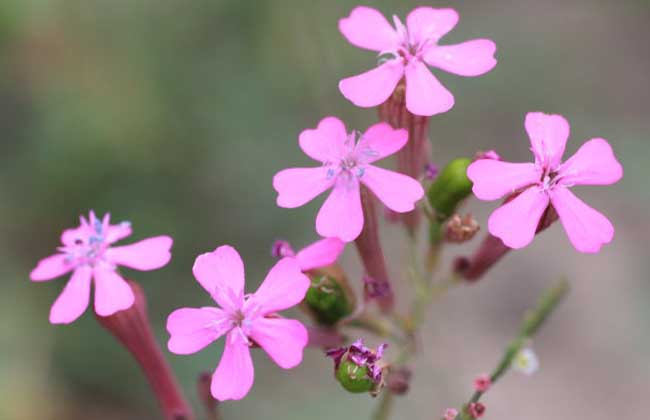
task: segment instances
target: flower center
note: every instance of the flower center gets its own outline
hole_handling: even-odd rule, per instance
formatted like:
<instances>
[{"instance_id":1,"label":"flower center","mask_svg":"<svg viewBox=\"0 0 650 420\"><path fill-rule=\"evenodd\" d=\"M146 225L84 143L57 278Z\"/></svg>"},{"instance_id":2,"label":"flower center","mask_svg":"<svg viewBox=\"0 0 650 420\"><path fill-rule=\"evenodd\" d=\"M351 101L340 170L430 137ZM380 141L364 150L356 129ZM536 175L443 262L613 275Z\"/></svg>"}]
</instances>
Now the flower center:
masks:
<instances>
[{"instance_id":1,"label":"flower center","mask_svg":"<svg viewBox=\"0 0 650 420\"><path fill-rule=\"evenodd\" d=\"M93 266L103 259L104 253L107 247L103 223L97 219L93 221L92 226L88 226L88 231L81 234L75 239L73 244L61 248L61 251L67 254L66 259L69 263L74 263L78 265L87 264Z\"/></svg>"},{"instance_id":2,"label":"flower center","mask_svg":"<svg viewBox=\"0 0 650 420\"><path fill-rule=\"evenodd\" d=\"M547 191L555 187L559 181L558 172L556 171L545 170L539 182L540 188L541 186L542 191Z\"/></svg>"}]
</instances>

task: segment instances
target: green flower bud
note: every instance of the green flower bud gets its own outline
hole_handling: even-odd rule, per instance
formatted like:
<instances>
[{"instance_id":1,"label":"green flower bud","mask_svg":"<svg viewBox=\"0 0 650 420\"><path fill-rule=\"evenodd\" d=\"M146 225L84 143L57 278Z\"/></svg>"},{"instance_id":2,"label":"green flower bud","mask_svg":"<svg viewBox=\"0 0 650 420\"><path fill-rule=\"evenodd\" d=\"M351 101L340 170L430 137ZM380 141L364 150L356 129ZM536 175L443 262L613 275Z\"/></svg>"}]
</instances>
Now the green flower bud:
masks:
<instances>
[{"instance_id":1,"label":"green flower bud","mask_svg":"<svg viewBox=\"0 0 650 420\"><path fill-rule=\"evenodd\" d=\"M430 186L427 192L427 197L430 205L434 212L434 220L431 221L430 230L430 240L433 245L442 241L444 234L443 226L445 221L453 215L460 204L471 192L472 188L472 183L466 175L467 167L472 163L471 159L465 158L457 158L448 163Z\"/></svg>"},{"instance_id":2,"label":"green flower bud","mask_svg":"<svg viewBox=\"0 0 650 420\"><path fill-rule=\"evenodd\" d=\"M376 384L370 376L367 366L360 366L349 360L342 360L336 371L336 378L346 390L352 393L362 393L374 391Z\"/></svg>"},{"instance_id":3,"label":"green flower bud","mask_svg":"<svg viewBox=\"0 0 650 420\"><path fill-rule=\"evenodd\" d=\"M458 158L453 160L444 168L431 185L427 191L427 195L430 206L435 211L435 215L439 222L443 222L454 214L459 204L471 193L472 187L472 183L467 176L466 172L468 167L472 163L471 159L465 158Z\"/></svg>"},{"instance_id":4,"label":"green flower bud","mask_svg":"<svg viewBox=\"0 0 650 420\"><path fill-rule=\"evenodd\" d=\"M328 267L308 273L312 282L310 287L303 302L302 308L320 325L329 326L335 325L338 321L352 313L355 305L354 297L347 284L345 276L339 267L338 266Z\"/></svg>"}]
</instances>

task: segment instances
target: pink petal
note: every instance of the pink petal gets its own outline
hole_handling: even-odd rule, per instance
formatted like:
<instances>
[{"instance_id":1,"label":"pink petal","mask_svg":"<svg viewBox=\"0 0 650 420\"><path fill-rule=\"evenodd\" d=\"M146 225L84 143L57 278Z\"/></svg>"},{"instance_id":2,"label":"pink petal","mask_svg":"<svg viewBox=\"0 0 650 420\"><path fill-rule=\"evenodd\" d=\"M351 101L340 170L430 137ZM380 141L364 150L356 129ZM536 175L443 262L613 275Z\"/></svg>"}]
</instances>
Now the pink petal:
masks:
<instances>
[{"instance_id":1,"label":"pink petal","mask_svg":"<svg viewBox=\"0 0 650 420\"><path fill-rule=\"evenodd\" d=\"M105 254L108 260L115 264L125 266L133 269L145 271L158 269L164 266L170 261L171 257L170 249L171 249L173 242L172 238L165 236L160 236L149 238L129 245L114 247L107 249Z\"/></svg>"},{"instance_id":2,"label":"pink petal","mask_svg":"<svg viewBox=\"0 0 650 420\"><path fill-rule=\"evenodd\" d=\"M252 386L254 379L254 371L249 346L242 336L239 329L235 329L227 335L226 343L221 360L212 378L211 389L212 396L219 401L232 400L240 400L247 394Z\"/></svg>"},{"instance_id":3,"label":"pink petal","mask_svg":"<svg viewBox=\"0 0 650 420\"><path fill-rule=\"evenodd\" d=\"M132 231L130 222L123 222L116 225L110 225L107 230L106 235L106 241L110 244L114 243L131 235Z\"/></svg>"},{"instance_id":4,"label":"pink petal","mask_svg":"<svg viewBox=\"0 0 650 420\"><path fill-rule=\"evenodd\" d=\"M302 362L303 356L303 351L308 342L308 333L303 324L295 320L280 318L258 318L253 324L250 336L254 341L260 345L277 365L284 369L289 369L297 366Z\"/></svg>"},{"instance_id":5,"label":"pink petal","mask_svg":"<svg viewBox=\"0 0 650 420\"><path fill-rule=\"evenodd\" d=\"M304 205L329 188L334 184L334 177L328 175L326 166L311 168L294 168L286 169L277 173L273 179L273 186L278 194L277 200L277 206L285 208L295 208Z\"/></svg>"},{"instance_id":6,"label":"pink petal","mask_svg":"<svg viewBox=\"0 0 650 420\"><path fill-rule=\"evenodd\" d=\"M436 42L455 27L459 19L458 13L453 9L448 8L442 9L437 9L423 6L412 10L407 17L406 21L411 44L419 44L428 40Z\"/></svg>"},{"instance_id":7,"label":"pink petal","mask_svg":"<svg viewBox=\"0 0 650 420\"><path fill-rule=\"evenodd\" d=\"M113 269L106 267L96 266L93 271L95 287L95 312L101 316L109 316L119 311L127 309L133 305L135 298L132 290L129 284L117 273Z\"/></svg>"},{"instance_id":8,"label":"pink petal","mask_svg":"<svg viewBox=\"0 0 650 420\"><path fill-rule=\"evenodd\" d=\"M383 51L395 49L399 40L396 32L383 15L378 10L368 7L360 6L353 9L348 17L339 20L339 30L350 43L360 48L375 51Z\"/></svg>"},{"instance_id":9,"label":"pink petal","mask_svg":"<svg viewBox=\"0 0 650 420\"><path fill-rule=\"evenodd\" d=\"M335 117L326 117L320 121L316 129L307 129L301 132L299 138L299 144L304 153L313 159L322 162L330 162L339 159L344 152L345 144L347 138L347 134L345 126L342 121Z\"/></svg>"},{"instance_id":10,"label":"pink petal","mask_svg":"<svg viewBox=\"0 0 650 420\"><path fill-rule=\"evenodd\" d=\"M313 269L327 266L335 263L338 258L345 248L345 243L337 238L325 238L310 245L298 252L295 257L299 263L301 271L307 271Z\"/></svg>"},{"instance_id":11,"label":"pink petal","mask_svg":"<svg viewBox=\"0 0 650 420\"><path fill-rule=\"evenodd\" d=\"M494 56L497 47L493 41L486 39L475 39L457 45L441 46L437 46L429 49L425 54L424 59L429 65L440 68L446 71L463 76L478 76L484 74L493 69L497 62Z\"/></svg>"},{"instance_id":12,"label":"pink petal","mask_svg":"<svg viewBox=\"0 0 650 420\"><path fill-rule=\"evenodd\" d=\"M398 60L390 60L375 68L364 73L343 79L339 83L339 89L343 96L359 107L373 107L381 104L387 100L391 95L404 73L404 65Z\"/></svg>"},{"instance_id":13,"label":"pink petal","mask_svg":"<svg viewBox=\"0 0 650 420\"><path fill-rule=\"evenodd\" d=\"M406 175L381 168L369 165L365 169L361 182L365 185L390 209L396 212L408 212L414 210L416 202L420 200L424 195L424 190L420 183L414 179Z\"/></svg>"},{"instance_id":14,"label":"pink petal","mask_svg":"<svg viewBox=\"0 0 650 420\"><path fill-rule=\"evenodd\" d=\"M83 266L76 269L62 292L51 307L49 319L52 324L68 324L74 321L83 314L87 307L89 302L91 279L92 269L88 266Z\"/></svg>"},{"instance_id":15,"label":"pink petal","mask_svg":"<svg viewBox=\"0 0 650 420\"><path fill-rule=\"evenodd\" d=\"M534 186L527 189L514 199L495 210L489 218L488 223L489 232L493 235L501 239L506 246L517 249L525 247L533 240L541 217L548 206L549 202L549 196L538 187Z\"/></svg>"},{"instance_id":16,"label":"pink petal","mask_svg":"<svg viewBox=\"0 0 650 420\"><path fill-rule=\"evenodd\" d=\"M408 110L414 114L424 116L431 116L437 114L446 112L452 108L454 104L454 97L438 80L430 71L423 62L416 60L412 60L406 67L405 73L406 79L406 105Z\"/></svg>"},{"instance_id":17,"label":"pink petal","mask_svg":"<svg viewBox=\"0 0 650 420\"><path fill-rule=\"evenodd\" d=\"M241 308L243 303L245 280L245 274L243 261L237 251L233 247L226 245L218 247L215 251L199 255L196 259L193 268L193 273L196 279L221 307L227 310L235 310Z\"/></svg>"},{"instance_id":18,"label":"pink petal","mask_svg":"<svg viewBox=\"0 0 650 420\"><path fill-rule=\"evenodd\" d=\"M265 314L283 310L294 306L302 301L310 285L310 281L308 277L303 274L297 260L293 258L284 258L273 266L251 300L253 302L261 308L260 314Z\"/></svg>"},{"instance_id":19,"label":"pink petal","mask_svg":"<svg viewBox=\"0 0 650 420\"><path fill-rule=\"evenodd\" d=\"M343 179L337 183L319 211L316 220L316 229L319 235L326 237L336 237L345 242L350 242L357 238L362 231L363 223L363 218L358 179Z\"/></svg>"},{"instance_id":20,"label":"pink petal","mask_svg":"<svg viewBox=\"0 0 650 420\"><path fill-rule=\"evenodd\" d=\"M530 138L532 149L536 159L536 163L542 166L553 169L559 165L569 136L570 127L566 119L560 115L551 115L538 112L531 112L526 115L525 126L527 132Z\"/></svg>"},{"instance_id":21,"label":"pink petal","mask_svg":"<svg viewBox=\"0 0 650 420\"><path fill-rule=\"evenodd\" d=\"M45 281L53 279L67 273L75 267L66 261L67 256L64 254L56 254L40 260L35 268L30 273L30 279L33 281Z\"/></svg>"},{"instance_id":22,"label":"pink petal","mask_svg":"<svg viewBox=\"0 0 650 420\"><path fill-rule=\"evenodd\" d=\"M402 149L406 144L408 140L408 131L404 129L393 129L388 123L382 122L373 125L366 130L356 147L355 152L361 160L366 163L370 163L382 159L395 153Z\"/></svg>"},{"instance_id":23,"label":"pink petal","mask_svg":"<svg viewBox=\"0 0 650 420\"><path fill-rule=\"evenodd\" d=\"M480 159L470 164L467 170L467 175L473 183L473 191L477 198L484 200L495 200L512 193L519 189L540 181L542 174L541 170L533 163L514 163L499 161L491 159Z\"/></svg>"},{"instance_id":24,"label":"pink petal","mask_svg":"<svg viewBox=\"0 0 650 420\"><path fill-rule=\"evenodd\" d=\"M623 175L623 169L621 165L617 160L611 147L607 141L601 138L597 138L590 140L583 144L580 148L574 155L561 165L558 171L559 183L566 186L577 185L607 185L615 183L621 179Z\"/></svg>"},{"instance_id":25,"label":"pink petal","mask_svg":"<svg viewBox=\"0 0 650 420\"><path fill-rule=\"evenodd\" d=\"M552 204L559 216L561 222L573 246L579 251L585 253L594 253L599 252L602 245L609 243L613 240L614 234L614 228L610 221L602 214L589 206L579 199L565 187L561 186L557 186L550 190Z\"/></svg>"},{"instance_id":26,"label":"pink petal","mask_svg":"<svg viewBox=\"0 0 650 420\"><path fill-rule=\"evenodd\" d=\"M88 227L84 225L74 228L64 230L61 236L61 242L65 245L74 245L77 240L83 240L89 235L88 231Z\"/></svg>"},{"instance_id":27,"label":"pink petal","mask_svg":"<svg viewBox=\"0 0 650 420\"><path fill-rule=\"evenodd\" d=\"M171 313L167 320L167 330L170 335L168 346L169 351L176 354L191 354L199 351L229 331L232 325L225 311L218 308L208 307L202 308L184 308L178 309Z\"/></svg>"}]
</instances>

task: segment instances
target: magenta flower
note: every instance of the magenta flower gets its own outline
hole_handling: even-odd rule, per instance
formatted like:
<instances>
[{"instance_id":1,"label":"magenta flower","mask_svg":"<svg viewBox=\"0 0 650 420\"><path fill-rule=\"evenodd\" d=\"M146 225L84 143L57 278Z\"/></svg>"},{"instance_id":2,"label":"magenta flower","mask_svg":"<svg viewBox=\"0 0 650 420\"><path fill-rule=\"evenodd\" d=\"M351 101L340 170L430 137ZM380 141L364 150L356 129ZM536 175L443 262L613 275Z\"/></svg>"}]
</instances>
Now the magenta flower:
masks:
<instances>
[{"instance_id":1,"label":"magenta flower","mask_svg":"<svg viewBox=\"0 0 650 420\"><path fill-rule=\"evenodd\" d=\"M315 269L328 266L335 263L340 255L344 250L346 244L337 238L326 238L315 242L296 253L287 241L279 240L275 242L272 248L272 255L277 258L283 258L287 257L296 259L302 271L305 272Z\"/></svg>"},{"instance_id":2,"label":"magenta flower","mask_svg":"<svg viewBox=\"0 0 650 420\"><path fill-rule=\"evenodd\" d=\"M131 227L129 222L123 222L117 225L110 225L110 215L106 214L100 221L91 210L88 221L81 215L79 227L65 230L61 237L62 246L57 249L61 252L41 260L31 272L29 277L33 281L48 281L73 271L71 278L51 308L49 321L54 324L69 324L83 314L89 303L91 280L94 280L95 294L95 312L101 316L109 316L119 311L130 308L134 302L134 295L130 286L117 272L117 266L122 265L136 270L147 271L157 269L166 265L171 257L170 250L173 240L167 236L159 236L143 240L130 245L111 247L114 243L131 235Z\"/></svg>"},{"instance_id":3,"label":"magenta flower","mask_svg":"<svg viewBox=\"0 0 650 420\"><path fill-rule=\"evenodd\" d=\"M339 30L350 43L360 48L378 52L380 58L378 67L362 74L341 80L339 86L341 93L354 104L361 107L374 107L386 101L402 78L406 78L406 107L413 114L427 116L445 112L454 106L454 97L428 69L427 65L434 67L462 76L479 76L491 70L498 63L494 57L496 47L493 41L486 39L477 39L454 45L438 46L439 40L455 27L460 17L454 9L437 9L429 7L419 7L411 11L407 17L405 26L397 16L393 15L394 29L379 11L369 7L359 6L352 10L349 16L339 21Z\"/></svg>"},{"instance_id":4,"label":"magenta flower","mask_svg":"<svg viewBox=\"0 0 650 420\"><path fill-rule=\"evenodd\" d=\"M218 400L240 400L248 393L253 383L254 371L249 347L256 344L262 347L275 363L286 370L301 364L304 349L308 341L308 331L299 321L278 317L275 312L293 307L302 301L311 283L301 270L294 258L283 258L269 272L264 281L254 294L244 294L245 275L243 262L235 249L226 245L218 248L213 252L203 254L197 257L193 269L194 276L220 307L182 308L170 314L167 321L167 329L170 334L168 347L171 352L184 355L197 352L222 336L227 335L223 355L212 378L211 393Z\"/></svg>"},{"instance_id":5,"label":"magenta flower","mask_svg":"<svg viewBox=\"0 0 650 420\"><path fill-rule=\"evenodd\" d=\"M286 169L276 174L273 180L273 185L278 194L277 201L278 207L293 208L304 205L326 190L332 187L332 191L319 211L316 221L316 230L322 237L337 237L343 241L349 242L357 238L361 232L364 221L360 195L360 183L364 184L391 210L402 213L412 211L415 207L415 203L423 197L424 191L419 182L405 175L375 166L372 163L395 153L405 145L408 139L408 132L403 129L396 130L386 123L379 123L372 126L361 136L356 131L348 134L343 123L335 117L328 117L321 120L317 128L305 130L300 134L299 142L303 152L313 159L322 163L321 167Z\"/></svg>"},{"instance_id":6,"label":"magenta flower","mask_svg":"<svg viewBox=\"0 0 650 420\"><path fill-rule=\"evenodd\" d=\"M477 160L468 167L467 174L473 182L473 192L480 200L495 200L519 192L516 197L493 212L488 221L490 234L500 238L509 248L523 248L532 241L541 217L550 203L557 213L570 241L578 251L588 253L598 252L603 244L610 243L614 235L614 228L606 217L577 198L568 188L577 185L610 185L621 179L623 170L607 141L601 138L592 139L583 144L575 154L565 162L561 160L569 134L569 125L564 117L536 112L527 114L525 124L535 158L535 163L511 163L490 159Z\"/></svg>"}]
</instances>

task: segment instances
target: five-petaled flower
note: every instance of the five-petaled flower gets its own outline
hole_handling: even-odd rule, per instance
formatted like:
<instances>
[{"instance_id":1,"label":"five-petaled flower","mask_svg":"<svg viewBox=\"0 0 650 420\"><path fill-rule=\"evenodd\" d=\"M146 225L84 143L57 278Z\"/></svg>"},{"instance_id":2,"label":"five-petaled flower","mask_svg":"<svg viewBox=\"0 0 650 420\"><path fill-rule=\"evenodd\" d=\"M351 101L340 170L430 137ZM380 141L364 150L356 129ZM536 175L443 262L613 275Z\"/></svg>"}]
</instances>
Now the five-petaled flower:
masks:
<instances>
[{"instance_id":1,"label":"five-petaled flower","mask_svg":"<svg viewBox=\"0 0 650 420\"><path fill-rule=\"evenodd\" d=\"M595 138L584 143L572 157L562 164L561 160L569 134L569 123L561 116L536 112L527 114L525 124L535 158L535 163L512 163L489 159L477 160L468 167L467 174L473 182L473 192L480 200L494 200L517 193L516 197L493 212L488 221L489 232L500 239L510 248L523 248L533 240L540 219L549 205L553 206L573 246L580 252L591 253L598 252L603 244L610 243L614 235L614 228L606 217L577 198L568 188L577 185L610 185L621 179L623 170L607 141L601 138Z\"/></svg>"},{"instance_id":2,"label":"five-petaled flower","mask_svg":"<svg viewBox=\"0 0 650 420\"><path fill-rule=\"evenodd\" d=\"M316 219L316 230L322 237L337 237L346 242L356 239L362 231L364 221L360 193L360 184L364 184L391 210L402 213L412 211L415 207L415 203L423 197L424 191L419 182L405 175L374 166L373 162L398 152L408 141L408 132L402 129L396 130L386 123L379 123L372 126L362 135L354 131L348 134L343 123L335 117L327 117L320 121L317 128L305 130L299 135L299 144L305 154L323 164L319 167L286 169L276 174L273 180L273 185L278 194L277 203L280 207L291 208L302 206L329 188L334 188L320 210Z\"/></svg>"},{"instance_id":3,"label":"five-petaled flower","mask_svg":"<svg viewBox=\"0 0 650 420\"><path fill-rule=\"evenodd\" d=\"M304 349L308 341L308 331L299 321L279 317L276 312L293 307L302 301L310 285L309 279L305 276L294 258L283 258L269 272L264 281L254 294L244 294L244 265L235 248L225 245L212 252L197 256L193 269L195 278L220 307L182 308L170 314L167 321L167 329L170 334L168 345L170 351L177 354L192 354L204 348L225 334L226 340L223 354L212 379L211 392L217 400L242 399L249 391L254 381L254 371L250 351L254 344L261 346L276 364L285 369L293 368L301 363Z\"/></svg>"},{"instance_id":4,"label":"five-petaled flower","mask_svg":"<svg viewBox=\"0 0 650 420\"><path fill-rule=\"evenodd\" d=\"M272 247L272 255L276 258L283 258L287 257L296 259L302 271L305 272L319 268L325 267L335 263L345 248L345 243L337 238L325 238L311 244L296 253L288 242L283 240L279 240L274 243Z\"/></svg>"},{"instance_id":5,"label":"five-petaled flower","mask_svg":"<svg viewBox=\"0 0 650 420\"><path fill-rule=\"evenodd\" d=\"M134 295L131 288L116 270L119 265L142 271L154 270L165 266L171 258L170 249L173 242L169 236L160 236L149 238L126 246L111 246L116 242L131 235L131 227L129 221L114 225L110 225L110 215L106 214L100 221L91 210L88 220L81 215L79 227L65 230L61 237L62 246L58 248L59 253L41 260L31 272L29 277L33 281L47 281L73 271L71 278L51 308L49 320L54 324L69 324L82 315L89 303L91 283L94 279L95 295L94 305L96 313L101 316L109 316L119 311L130 308L134 302Z\"/></svg>"},{"instance_id":6,"label":"five-petaled flower","mask_svg":"<svg viewBox=\"0 0 650 420\"><path fill-rule=\"evenodd\" d=\"M429 116L445 112L454 106L454 97L427 68L428 65L462 76L479 76L491 70L498 63L494 57L496 47L493 41L486 39L477 39L454 45L438 46L439 40L455 27L460 17L454 9L437 9L429 7L418 7L410 12L404 25L397 16L393 16L394 29L379 11L369 7L359 6L352 10L349 16L339 21L339 30L350 43L360 48L378 52L380 59L379 66L372 70L340 81L339 88L343 95L357 106L366 107L377 106L387 100L404 76L406 84L406 108L415 115Z\"/></svg>"}]
</instances>

